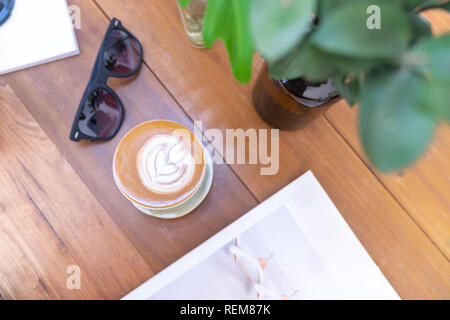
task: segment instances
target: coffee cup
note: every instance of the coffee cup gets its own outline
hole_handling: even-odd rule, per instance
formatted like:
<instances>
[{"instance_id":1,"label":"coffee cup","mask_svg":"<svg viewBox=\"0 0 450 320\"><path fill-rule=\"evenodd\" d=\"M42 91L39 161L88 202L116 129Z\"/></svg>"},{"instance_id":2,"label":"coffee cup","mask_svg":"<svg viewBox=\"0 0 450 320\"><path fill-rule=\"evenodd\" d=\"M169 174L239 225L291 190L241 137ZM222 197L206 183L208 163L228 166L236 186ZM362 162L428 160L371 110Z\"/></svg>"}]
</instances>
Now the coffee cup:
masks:
<instances>
[{"instance_id":1,"label":"coffee cup","mask_svg":"<svg viewBox=\"0 0 450 320\"><path fill-rule=\"evenodd\" d=\"M205 153L201 143L191 130L176 122L165 120L155 120L140 124L128 132L119 143L114 154L113 167L114 180L121 193L141 211L162 211L176 208L190 199L200 187L204 179L206 170Z\"/></svg>"}]
</instances>

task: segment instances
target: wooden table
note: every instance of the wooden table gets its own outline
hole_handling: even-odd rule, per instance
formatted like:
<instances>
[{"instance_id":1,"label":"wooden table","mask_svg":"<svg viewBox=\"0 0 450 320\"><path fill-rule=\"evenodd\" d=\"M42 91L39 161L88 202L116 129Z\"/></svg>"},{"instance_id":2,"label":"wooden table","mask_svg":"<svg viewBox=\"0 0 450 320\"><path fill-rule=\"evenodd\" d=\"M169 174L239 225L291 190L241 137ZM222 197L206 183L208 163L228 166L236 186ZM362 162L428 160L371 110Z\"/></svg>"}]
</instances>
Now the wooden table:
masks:
<instances>
[{"instance_id":1,"label":"wooden table","mask_svg":"<svg viewBox=\"0 0 450 320\"><path fill-rule=\"evenodd\" d=\"M68 2L81 6L82 27L77 33L81 52L79 56L0 77L0 298L5 299L93 299L118 299L308 170L313 171L361 242L402 298L450 298L450 128L441 126L427 154L410 169L388 175L380 174L369 165L359 145L355 119L357 111L340 102L305 129L295 132L280 132L280 172L275 176L261 176L257 165L216 165L214 186L207 199L195 213L176 221L162 221L139 213L120 194L114 185L111 169L113 152L120 138L137 123L153 119L172 119L193 128L193 120L203 120L203 128L268 128L256 114L251 103L251 85L239 85L232 76L224 47L218 43L212 50L196 50L187 43L174 0L76 0ZM68 138L75 110L89 77L101 39L112 16L117 18L143 42L146 63L133 81L110 81L124 102L127 111L125 121L118 135L107 143L71 143ZM81 269L82 290L68 290L66 268L77 264ZM450 18L443 12L430 12L430 16L436 32L449 31ZM255 58L254 79L261 65L261 59Z\"/></svg>"}]
</instances>

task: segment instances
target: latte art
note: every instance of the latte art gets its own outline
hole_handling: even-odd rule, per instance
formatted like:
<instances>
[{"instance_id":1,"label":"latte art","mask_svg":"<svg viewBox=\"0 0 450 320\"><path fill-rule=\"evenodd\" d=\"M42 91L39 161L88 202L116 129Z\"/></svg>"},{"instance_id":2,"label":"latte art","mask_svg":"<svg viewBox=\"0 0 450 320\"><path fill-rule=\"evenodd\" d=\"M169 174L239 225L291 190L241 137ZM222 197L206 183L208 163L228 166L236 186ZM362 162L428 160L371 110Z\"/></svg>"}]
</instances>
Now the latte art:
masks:
<instances>
[{"instance_id":1,"label":"latte art","mask_svg":"<svg viewBox=\"0 0 450 320\"><path fill-rule=\"evenodd\" d=\"M139 151L137 157L137 167L140 179L144 186L151 191L158 194L168 194L178 192L191 182L193 178L195 170L195 165L193 157L190 150L183 144L181 140L174 136L165 134L160 134L152 137L145 143Z\"/></svg>"},{"instance_id":2,"label":"latte art","mask_svg":"<svg viewBox=\"0 0 450 320\"><path fill-rule=\"evenodd\" d=\"M201 143L189 129L178 123L166 120L153 120L139 125L128 132L119 143L114 154L113 167L114 180L122 194L136 206L153 210L164 210L174 208L184 203L194 195L200 187L206 174L206 167L204 151Z\"/></svg>"}]
</instances>

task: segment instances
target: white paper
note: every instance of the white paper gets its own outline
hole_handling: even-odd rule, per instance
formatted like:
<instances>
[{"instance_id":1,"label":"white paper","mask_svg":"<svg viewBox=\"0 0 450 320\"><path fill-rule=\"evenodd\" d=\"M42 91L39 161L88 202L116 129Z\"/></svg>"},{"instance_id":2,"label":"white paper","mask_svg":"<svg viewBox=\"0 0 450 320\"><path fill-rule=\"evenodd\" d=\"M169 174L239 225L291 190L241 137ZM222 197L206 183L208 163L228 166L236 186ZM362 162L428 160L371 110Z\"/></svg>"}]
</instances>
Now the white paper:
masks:
<instances>
[{"instance_id":1,"label":"white paper","mask_svg":"<svg viewBox=\"0 0 450 320\"><path fill-rule=\"evenodd\" d=\"M79 51L73 26L66 0L16 0L14 8L10 17L0 28L0 75L41 64L79 54Z\"/></svg>"},{"instance_id":2,"label":"white paper","mask_svg":"<svg viewBox=\"0 0 450 320\"><path fill-rule=\"evenodd\" d=\"M158 274L128 295L123 299L255 299L259 298L320 299L399 299L398 295L365 250L311 172L308 172L201 245ZM255 288L255 283L259 283L257 268L253 268L252 260L260 262L264 268L262 285L266 293L262 297ZM229 250L237 244L240 250L253 259L250 260L241 259L239 264Z\"/></svg>"}]
</instances>

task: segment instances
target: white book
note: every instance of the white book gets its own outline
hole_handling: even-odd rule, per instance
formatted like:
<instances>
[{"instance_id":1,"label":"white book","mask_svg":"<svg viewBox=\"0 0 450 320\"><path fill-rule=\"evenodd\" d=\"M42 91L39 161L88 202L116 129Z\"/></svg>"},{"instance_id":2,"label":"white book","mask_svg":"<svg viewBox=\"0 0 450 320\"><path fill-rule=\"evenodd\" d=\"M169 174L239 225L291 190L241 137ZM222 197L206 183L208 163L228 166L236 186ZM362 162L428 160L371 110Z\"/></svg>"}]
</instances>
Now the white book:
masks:
<instances>
[{"instance_id":1,"label":"white book","mask_svg":"<svg viewBox=\"0 0 450 320\"><path fill-rule=\"evenodd\" d=\"M0 26L0 75L79 54L79 50L68 6L66 0L16 0L14 8L10 17L4 24Z\"/></svg>"},{"instance_id":2,"label":"white book","mask_svg":"<svg viewBox=\"0 0 450 320\"><path fill-rule=\"evenodd\" d=\"M206 299L237 299L241 300L264 299L399 299L398 295L356 237L312 173L308 172L287 186L217 234L155 276L123 298L128 300L141 299L171 299L175 300Z\"/></svg>"}]
</instances>

